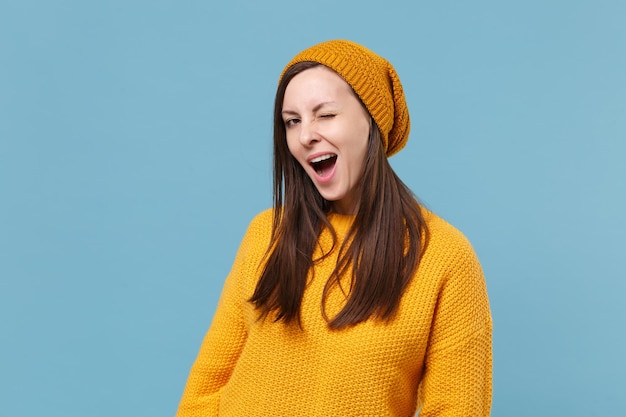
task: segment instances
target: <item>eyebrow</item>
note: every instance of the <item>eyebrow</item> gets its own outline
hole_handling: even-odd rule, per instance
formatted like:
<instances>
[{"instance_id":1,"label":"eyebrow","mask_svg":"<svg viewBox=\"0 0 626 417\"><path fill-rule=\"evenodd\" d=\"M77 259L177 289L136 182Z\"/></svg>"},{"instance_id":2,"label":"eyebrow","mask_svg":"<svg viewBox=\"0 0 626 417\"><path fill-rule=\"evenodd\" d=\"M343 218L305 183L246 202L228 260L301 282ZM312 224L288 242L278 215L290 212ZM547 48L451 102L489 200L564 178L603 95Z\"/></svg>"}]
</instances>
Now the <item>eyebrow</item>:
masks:
<instances>
[{"instance_id":1,"label":"eyebrow","mask_svg":"<svg viewBox=\"0 0 626 417\"><path fill-rule=\"evenodd\" d=\"M314 113L315 112L316 112L326 105L333 104L337 104L333 101L326 101L318 104L312 109ZM290 110L287 109L282 111L281 114L295 115L299 114L297 112Z\"/></svg>"}]
</instances>

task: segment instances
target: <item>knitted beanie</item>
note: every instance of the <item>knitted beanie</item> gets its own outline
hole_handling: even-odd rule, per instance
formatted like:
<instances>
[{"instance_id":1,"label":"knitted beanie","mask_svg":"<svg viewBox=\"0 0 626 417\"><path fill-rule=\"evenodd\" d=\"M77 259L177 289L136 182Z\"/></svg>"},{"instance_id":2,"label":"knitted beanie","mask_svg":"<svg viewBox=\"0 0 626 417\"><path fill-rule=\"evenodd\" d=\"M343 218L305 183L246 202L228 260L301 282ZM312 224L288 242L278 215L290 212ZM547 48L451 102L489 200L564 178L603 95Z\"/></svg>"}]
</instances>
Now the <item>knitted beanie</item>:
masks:
<instances>
[{"instance_id":1,"label":"knitted beanie","mask_svg":"<svg viewBox=\"0 0 626 417\"><path fill-rule=\"evenodd\" d=\"M299 62L310 61L320 63L338 73L352 88L363 102L382 133L382 138L387 156L391 156L403 148L407 142L410 128L409 114L402 86L393 66L385 59L361 45L345 40L331 40L313 46L297 54L285 68L282 73L280 79L290 67Z\"/></svg>"}]
</instances>

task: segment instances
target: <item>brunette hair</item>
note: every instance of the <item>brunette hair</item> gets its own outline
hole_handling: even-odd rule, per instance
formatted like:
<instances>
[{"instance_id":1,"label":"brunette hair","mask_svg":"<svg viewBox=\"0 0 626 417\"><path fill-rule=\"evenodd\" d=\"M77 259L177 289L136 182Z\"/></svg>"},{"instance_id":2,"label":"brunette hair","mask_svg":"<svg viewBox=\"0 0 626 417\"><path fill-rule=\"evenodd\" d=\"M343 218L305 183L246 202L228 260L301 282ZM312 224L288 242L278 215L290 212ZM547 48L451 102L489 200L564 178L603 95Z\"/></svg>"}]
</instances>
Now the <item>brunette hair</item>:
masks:
<instances>
[{"instance_id":1,"label":"brunette hair","mask_svg":"<svg viewBox=\"0 0 626 417\"><path fill-rule=\"evenodd\" d=\"M380 130L372 118L363 176L357 190L360 200L355 218L346 238L341 244L337 265L325 287L322 302L322 313L331 329L339 329L355 325L373 316L385 320L390 319L396 311L404 291L416 271L421 255L426 248L428 231L416 198L408 188L397 176L389 164L383 148ZM274 110L274 160L273 179L274 205L272 234L264 268L250 301L259 312L261 320L273 313L275 321L300 323L300 308L307 281L307 274L314 264L313 254L320 232L325 228L329 229L333 238L333 248L337 243L337 236L327 217L332 204L322 197L304 170L288 149L282 107L286 87L297 74L321 64L307 61L295 64L286 71L277 88ZM335 317L329 318L325 312L325 301L330 290L348 270L351 265L353 270L346 304Z\"/></svg>"}]
</instances>

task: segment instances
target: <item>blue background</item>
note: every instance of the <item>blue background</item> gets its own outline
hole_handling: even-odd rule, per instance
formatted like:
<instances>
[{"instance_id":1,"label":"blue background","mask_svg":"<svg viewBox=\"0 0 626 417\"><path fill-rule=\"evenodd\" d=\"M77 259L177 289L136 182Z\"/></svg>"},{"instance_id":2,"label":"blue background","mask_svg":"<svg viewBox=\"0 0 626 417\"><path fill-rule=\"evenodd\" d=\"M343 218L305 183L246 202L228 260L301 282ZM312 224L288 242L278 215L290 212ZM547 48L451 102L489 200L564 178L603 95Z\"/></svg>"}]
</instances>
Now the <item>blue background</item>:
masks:
<instances>
[{"instance_id":1,"label":"blue background","mask_svg":"<svg viewBox=\"0 0 626 417\"><path fill-rule=\"evenodd\" d=\"M70 1L0 0L0 416L172 416L240 240L253 215L271 205L271 114L275 84L284 64L299 50L326 39L347 38L363 44L392 61L403 81L412 115L412 132L408 147L390 160L398 173L428 206L461 229L473 243L486 272L494 320L494 416L626 416L626 308L623 301L626 291L626 163L626 1L557 1L355 1Z\"/></svg>"}]
</instances>

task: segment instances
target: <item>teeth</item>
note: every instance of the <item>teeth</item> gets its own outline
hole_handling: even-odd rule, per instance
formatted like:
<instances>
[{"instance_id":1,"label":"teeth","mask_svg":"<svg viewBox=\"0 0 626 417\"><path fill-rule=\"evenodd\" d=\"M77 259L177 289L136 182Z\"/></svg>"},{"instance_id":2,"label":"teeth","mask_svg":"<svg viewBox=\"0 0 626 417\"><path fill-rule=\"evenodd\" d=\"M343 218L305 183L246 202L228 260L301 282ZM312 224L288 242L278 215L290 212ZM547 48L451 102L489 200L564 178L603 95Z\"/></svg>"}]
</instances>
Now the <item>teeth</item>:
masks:
<instances>
[{"instance_id":1,"label":"teeth","mask_svg":"<svg viewBox=\"0 0 626 417\"><path fill-rule=\"evenodd\" d=\"M321 162L325 160L329 159L335 156L334 154L325 154L327 155L322 155L311 160L310 162L312 163L316 163Z\"/></svg>"}]
</instances>

